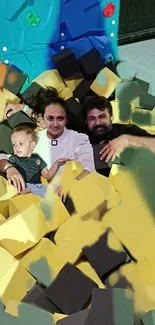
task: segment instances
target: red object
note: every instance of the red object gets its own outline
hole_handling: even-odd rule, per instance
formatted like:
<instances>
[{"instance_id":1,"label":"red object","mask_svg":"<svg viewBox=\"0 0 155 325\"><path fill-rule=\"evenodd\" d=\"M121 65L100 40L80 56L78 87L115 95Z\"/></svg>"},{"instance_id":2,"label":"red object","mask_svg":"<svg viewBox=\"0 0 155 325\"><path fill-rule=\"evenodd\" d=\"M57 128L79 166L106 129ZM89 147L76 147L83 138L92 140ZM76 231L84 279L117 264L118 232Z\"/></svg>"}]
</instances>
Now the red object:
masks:
<instances>
[{"instance_id":1,"label":"red object","mask_svg":"<svg viewBox=\"0 0 155 325\"><path fill-rule=\"evenodd\" d=\"M103 10L103 15L108 18L112 17L115 12L115 5L111 2L109 2Z\"/></svg>"}]
</instances>

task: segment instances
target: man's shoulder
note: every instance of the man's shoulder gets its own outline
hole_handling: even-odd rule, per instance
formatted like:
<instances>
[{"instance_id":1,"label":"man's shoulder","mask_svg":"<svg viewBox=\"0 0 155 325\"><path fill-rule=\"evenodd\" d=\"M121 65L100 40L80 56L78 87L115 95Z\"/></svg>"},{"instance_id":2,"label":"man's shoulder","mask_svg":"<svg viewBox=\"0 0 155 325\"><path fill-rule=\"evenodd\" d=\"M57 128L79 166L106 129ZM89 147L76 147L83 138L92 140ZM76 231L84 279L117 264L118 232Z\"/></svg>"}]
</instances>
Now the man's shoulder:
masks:
<instances>
[{"instance_id":1,"label":"man's shoulder","mask_svg":"<svg viewBox=\"0 0 155 325\"><path fill-rule=\"evenodd\" d=\"M116 124L113 124L112 130L117 130L121 132L122 133L126 132L127 130L130 134L131 131L136 129L136 130L140 129L140 130L142 129L138 126L134 124L129 124L121 123L123 124L119 123L114 123Z\"/></svg>"},{"instance_id":2,"label":"man's shoulder","mask_svg":"<svg viewBox=\"0 0 155 325\"><path fill-rule=\"evenodd\" d=\"M116 134L117 134L117 136L121 135L122 134L126 134L136 136L151 136L147 131L135 124L113 124L113 132L111 133Z\"/></svg>"}]
</instances>

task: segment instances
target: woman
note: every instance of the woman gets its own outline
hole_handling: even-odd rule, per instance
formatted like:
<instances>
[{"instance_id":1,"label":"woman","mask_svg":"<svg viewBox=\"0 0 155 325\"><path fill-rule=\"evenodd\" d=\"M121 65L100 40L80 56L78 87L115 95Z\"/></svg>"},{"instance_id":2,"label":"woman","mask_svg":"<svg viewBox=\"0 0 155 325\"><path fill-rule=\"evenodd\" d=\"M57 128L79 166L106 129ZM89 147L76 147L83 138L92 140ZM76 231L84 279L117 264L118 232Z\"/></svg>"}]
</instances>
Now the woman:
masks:
<instances>
[{"instance_id":1,"label":"woman","mask_svg":"<svg viewBox=\"0 0 155 325\"><path fill-rule=\"evenodd\" d=\"M47 87L44 89L45 88L41 88L36 96L32 95L24 101L26 102L24 103L20 103L16 104L12 103L8 103L5 108L4 113L4 119L6 119L16 113L20 111L22 111L35 121L37 125L40 129L44 129L46 127L43 119L41 113L40 108L41 102L43 102L46 98L57 97L58 97L58 93L56 89L52 87Z\"/></svg>"},{"instance_id":2,"label":"woman","mask_svg":"<svg viewBox=\"0 0 155 325\"><path fill-rule=\"evenodd\" d=\"M71 130L66 129L67 119L67 106L66 102L62 99L58 97L49 97L44 100L40 107L42 115L46 128L38 133L38 141L37 145L34 150L34 152L40 155L44 159L47 164L47 167L50 168L57 159L62 158L66 158L76 160L80 162L83 167L83 170L77 178L79 180L87 175L91 172L95 170L93 154L93 150L87 135ZM21 176L17 170L8 163L7 159L0 159L0 171L3 172L4 171L10 184L12 182L19 192L22 190L25 190L25 185ZM59 192L60 196L63 195L62 191ZM5 155L3 158L7 158ZM60 174L62 169L60 168Z\"/></svg>"}]
</instances>

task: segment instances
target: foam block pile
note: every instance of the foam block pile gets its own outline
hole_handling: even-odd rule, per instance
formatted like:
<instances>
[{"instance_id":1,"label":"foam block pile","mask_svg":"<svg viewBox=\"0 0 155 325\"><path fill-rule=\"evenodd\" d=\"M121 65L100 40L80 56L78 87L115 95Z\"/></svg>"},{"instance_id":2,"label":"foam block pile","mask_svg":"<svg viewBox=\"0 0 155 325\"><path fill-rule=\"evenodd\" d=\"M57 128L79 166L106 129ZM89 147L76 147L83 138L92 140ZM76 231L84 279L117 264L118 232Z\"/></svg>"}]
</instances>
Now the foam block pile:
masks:
<instances>
[{"instance_id":1,"label":"foam block pile","mask_svg":"<svg viewBox=\"0 0 155 325\"><path fill-rule=\"evenodd\" d=\"M78 60L76 58L73 52L69 49L64 49L59 53L51 57L55 66L55 70L49 70L44 72L36 78L28 88L21 94L19 93L26 79L26 75L15 70L17 69L5 64L1 64L0 70L2 75L0 81L1 86L15 96L16 101L20 100L20 99L30 106L33 106L33 100L32 96L36 96L41 87L51 86L57 89L59 96L66 100L68 106L69 116L69 125L73 129L80 131L84 126L84 122L82 114L82 104L85 97L90 95L103 94L108 97L112 94L116 86L121 80L117 75L116 67L111 63L105 66L105 64L101 58L99 52L93 48ZM1 111L3 111L3 107L6 102L4 98L1 104ZM5 98L5 93L0 95ZM12 78L9 78L11 74ZM6 96L10 97L10 95L6 95Z\"/></svg>"},{"instance_id":2,"label":"foam block pile","mask_svg":"<svg viewBox=\"0 0 155 325\"><path fill-rule=\"evenodd\" d=\"M0 293L1 300L0 311L1 324L51 324L64 324L93 325L105 322L115 324L154 324L155 296L155 266L154 259L155 235L153 213L132 173L123 166L113 165L111 171L109 179L96 173L92 173L80 181L73 179L79 174L81 166L74 162L68 162L65 166L61 180L64 190L69 193L65 206L54 192L50 184L45 199L31 194L20 195L9 185L3 177L0 178ZM114 111L114 122L133 122L133 114L143 117L139 124L154 132L154 98L149 95L146 82L123 74L124 68L118 65L118 73L112 64L105 66L96 50L91 50L83 56L78 61L69 49L65 49L51 58L57 69L46 71L36 78L31 85L22 95L19 92L27 76L7 65L0 65L0 98L0 117L2 121L4 107L7 102L19 102L20 98L31 106L30 99L32 95L36 95L41 87L51 86L57 89L60 96L66 100L70 113L71 128L81 130L83 126L82 111L83 100L90 95L102 95L108 98L115 90L115 99L112 103ZM34 122L22 112L18 112L0 124L0 151L12 154L12 147L10 141L11 129L20 124L26 124L35 127Z\"/></svg>"},{"instance_id":3,"label":"foam block pile","mask_svg":"<svg viewBox=\"0 0 155 325\"><path fill-rule=\"evenodd\" d=\"M112 324L127 324L131 325L135 323L154 324L153 318L155 306L155 275L154 250L155 238L154 221L151 213L132 174L124 167L113 165L109 179L94 172L78 182L74 179L81 167L77 162L67 162L64 168L61 181L64 188L69 194L69 199L65 206L53 191L52 183L48 187L47 194L44 199L31 194L23 195L18 195L13 187L8 185L6 180L1 176L0 181L0 295L1 299L0 312L1 324L29 324L33 322L39 324L64 324L93 325L105 322ZM134 203L136 200L136 217ZM72 205L72 213L70 209Z\"/></svg>"},{"instance_id":4,"label":"foam block pile","mask_svg":"<svg viewBox=\"0 0 155 325\"><path fill-rule=\"evenodd\" d=\"M134 123L154 134L155 117L154 115L155 97L149 94L149 84L145 79L136 77L136 73L130 63L125 61L118 63L117 67L110 61L106 66L102 60L98 51L93 48L77 60L72 50L66 48L51 58L55 66L55 70L49 70L44 72L35 78L30 86L21 95L20 91L27 78L26 74L20 72L14 67L4 64L0 64L0 86L2 90L0 92L0 122L0 134L5 135L5 141L0 140L0 150L12 154L12 147L10 141L10 135L11 129L18 124L33 122L26 119L25 114L19 114L7 123L3 121L3 114L4 108L7 102L12 102L17 103L21 100L30 106L33 106L33 96L36 96L40 89L47 86L51 86L57 89L59 96L66 100L68 107L69 114L68 123L68 127L80 132L85 129L85 122L83 118L83 102L88 96L101 95L107 98L113 95L112 103L114 116L113 123Z\"/></svg>"}]
</instances>

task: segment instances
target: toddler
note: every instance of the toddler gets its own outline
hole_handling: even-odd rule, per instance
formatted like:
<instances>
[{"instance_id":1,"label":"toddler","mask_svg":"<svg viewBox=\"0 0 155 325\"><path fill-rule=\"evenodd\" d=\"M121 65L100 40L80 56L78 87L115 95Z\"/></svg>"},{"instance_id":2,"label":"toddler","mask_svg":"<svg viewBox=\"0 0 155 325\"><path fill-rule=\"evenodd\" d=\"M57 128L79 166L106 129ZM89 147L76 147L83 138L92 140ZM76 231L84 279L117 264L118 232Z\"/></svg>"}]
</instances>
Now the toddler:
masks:
<instances>
[{"instance_id":1,"label":"toddler","mask_svg":"<svg viewBox=\"0 0 155 325\"><path fill-rule=\"evenodd\" d=\"M9 158L9 162L20 172L25 182L26 186L26 190L20 194L32 193L44 197L46 192L47 186L41 183L41 176L49 182L54 177L58 170L60 166L64 165L68 159L58 159L48 171L47 165L43 159L38 155L32 153L35 147L37 142L37 136L36 132L32 129L28 127L17 127L12 131L11 140L13 146L14 154Z\"/></svg>"}]
</instances>

